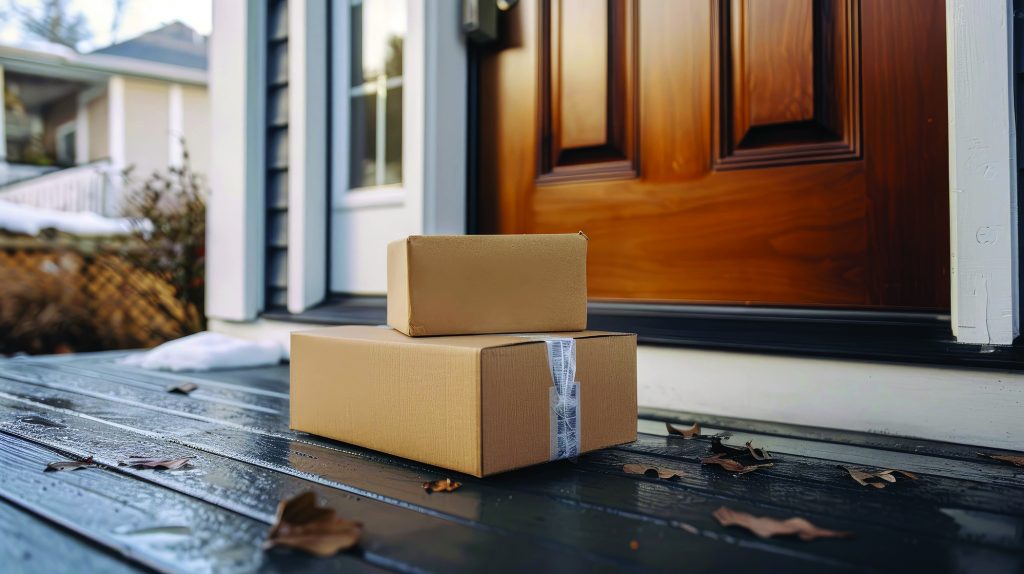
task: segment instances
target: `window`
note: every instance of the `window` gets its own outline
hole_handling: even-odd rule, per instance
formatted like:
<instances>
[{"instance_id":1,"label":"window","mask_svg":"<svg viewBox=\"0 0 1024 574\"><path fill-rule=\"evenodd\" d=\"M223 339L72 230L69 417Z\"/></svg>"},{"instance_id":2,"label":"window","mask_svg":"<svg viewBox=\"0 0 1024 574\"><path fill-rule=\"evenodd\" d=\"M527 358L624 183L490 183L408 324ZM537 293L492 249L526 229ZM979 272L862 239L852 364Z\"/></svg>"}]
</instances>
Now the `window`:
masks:
<instances>
[{"instance_id":1,"label":"window","mask_svg":"<svg viewBox=\"0 0 1024 574\"><path fill-rule=\"evenodd\" d=\"M402 180L402 138L403 48L406 32L406 0L351 0L349 47L350 54L348 103L349 125L349 189L355 189L400 184Z\"/></svg>"}]
</instances>

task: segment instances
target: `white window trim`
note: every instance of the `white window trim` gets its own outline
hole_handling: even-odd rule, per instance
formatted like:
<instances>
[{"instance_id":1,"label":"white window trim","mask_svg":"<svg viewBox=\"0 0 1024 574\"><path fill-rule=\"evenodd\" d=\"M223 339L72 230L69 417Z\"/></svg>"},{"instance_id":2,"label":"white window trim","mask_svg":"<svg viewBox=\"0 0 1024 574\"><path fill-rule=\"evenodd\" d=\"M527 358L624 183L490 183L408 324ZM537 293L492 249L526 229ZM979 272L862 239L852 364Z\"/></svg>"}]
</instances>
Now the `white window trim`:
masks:
<instances>
[{"instance_id":1,"label":"white window trim","mask_svg":"<svg viewBox=\"0 0 1024 574\"><path fill-rule=\"evenodd\" d=\"M331 88L334 95L331 132L332 148L331 204L333 210L342 211L386 207L402 207L407 201L406 182L408 178L405 140L410 130L408 126L409 122L418 122L420 118L410 117L407 102L414 96L409 93L417 90L417 86L410 86L406 79L410 63L415 66L417 62L411 62L407 57L416 52L410 52L409 46L412 29L422 27L422 21L414 21L412 6L408 6L406 37L403 41L403 173L402 182L397 184L356 188L349 188L349 144L351 136L349 132L350 84L350 42L351 27L350 8L351 0L344 0L337 3L332 11L331 20L332 37L330 49L332 53Z\"/></svg>"},{"instance_id":2,"label":"white window trim","mask_svg":"<svg viewBox=\"0 0 1024 574\"><path fill-rule=\"evenodd\" d=\"M332 118L332 179L331 183L332 243L330 291L355 293L383 293L385 289L385 246L387 241L414 234L465 234L466 84L466 50L459 24L459 3L451 0L408 0L403 62L403 175L401 184L376 188L349 189L349 126L348 122L349 66L349 13L346 3L337 5L332 14L332 92L335 96ZM362 245L362 252L345 252L347 245Z\"/></svg>"},{"instance_id":3,"label":"white window trim","mask_svg":"<svg viewBox=\"0 0 1024 574\"><path fill-rule=\"evenodd\" d=\"M1019 335L1017 181L1017 169L1013 102L1013 9L1011 0L946 0L949 119L949 165L950 175L952 327L959 342L980 344L1010 344Z\"/></svg>"},{"instance_id":4,"label":"white window trim","mask_svg":"<svg viewBox=\"0 0 1024 574\"><path fill-rule=\"evenodd\" d=\"M288 53L289 79L288 154L289 158L287 308L291 313L300 313L323 300L327 287L327 143L328 132L324 121L329 105L327 88L328 66L328 0L289 0L288 7Z\"/></svg>"}]
</instances>

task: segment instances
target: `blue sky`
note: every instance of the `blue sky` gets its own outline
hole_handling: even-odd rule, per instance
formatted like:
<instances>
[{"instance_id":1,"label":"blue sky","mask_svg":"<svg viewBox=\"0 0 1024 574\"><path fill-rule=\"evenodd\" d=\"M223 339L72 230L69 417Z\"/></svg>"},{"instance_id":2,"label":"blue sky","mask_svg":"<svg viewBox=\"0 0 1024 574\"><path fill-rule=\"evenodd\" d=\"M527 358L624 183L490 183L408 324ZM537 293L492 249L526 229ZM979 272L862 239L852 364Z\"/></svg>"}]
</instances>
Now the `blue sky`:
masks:
<instances>
[{"instance_id":1,"label":"blue sky","mask_svg":"<svg viewBox=\"0 0 1024 574\"><path fill-rule=\"evenodd\" d=\"M159 27L174 20L180 20L202 34L210 34L212 27L212 13L211 0L125 0L121 26L117 39L122 41ZM70 0L70 7L72 11L82 12L87 18L93 38L79 47L83 52L110 45L114 40L111 33L115 0ZM9 44L19 44L25 39L16 17L10 17L4 22L0 23L0 43ZM13 0L21 6L39 6L38 0Z\"/></svg>"}]
</instances>

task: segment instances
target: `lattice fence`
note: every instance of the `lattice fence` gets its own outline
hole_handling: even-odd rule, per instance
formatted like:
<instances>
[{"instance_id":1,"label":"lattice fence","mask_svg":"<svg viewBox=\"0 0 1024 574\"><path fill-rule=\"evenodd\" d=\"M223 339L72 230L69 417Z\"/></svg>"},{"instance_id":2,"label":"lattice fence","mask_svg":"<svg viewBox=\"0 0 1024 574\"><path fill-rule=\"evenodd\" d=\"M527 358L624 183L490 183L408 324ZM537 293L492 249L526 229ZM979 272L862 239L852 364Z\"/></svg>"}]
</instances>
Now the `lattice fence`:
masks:
<instances>
[{"instance_id":1,"label":"lattice fence","mask_svg":"<svg viewBox=\"0 0 1024 574\"><path fill-rule=\"evenodd\" d=\"M130 239L94 241L63 237L45 239L0 236L0 354L27 353L52 353L147 347L187 334L188 324L195 324L196 308L177 299L171 286L158 275L128 265L119 254L123 249L144 249L143 245L132 245Z\"/></svg>"}]
</instances>

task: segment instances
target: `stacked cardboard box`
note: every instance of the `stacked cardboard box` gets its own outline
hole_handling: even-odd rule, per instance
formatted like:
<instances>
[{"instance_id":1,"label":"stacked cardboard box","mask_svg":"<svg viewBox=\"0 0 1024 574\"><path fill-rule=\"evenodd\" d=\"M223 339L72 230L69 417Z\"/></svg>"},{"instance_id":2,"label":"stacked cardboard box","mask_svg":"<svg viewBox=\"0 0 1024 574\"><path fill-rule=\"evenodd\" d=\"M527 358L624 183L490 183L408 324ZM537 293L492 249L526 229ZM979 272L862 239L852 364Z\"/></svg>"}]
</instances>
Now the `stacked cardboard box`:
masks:
<instances>
[{"instance_id":1,"label":"stacked cardboard box","mask_svg":"<svg viewBox=\"0 0 1024 574\"><path fill-rule=\"evenodd\" d=\"M291 367L291 424L293 428L477 476L488 475L632 441L636 439L636 338L630 334L586 331L586 238L581 235L411 237L388 246L388 321L391 328L356 326L333 327L293 333Z\"/></svg>"}]
</instances>

